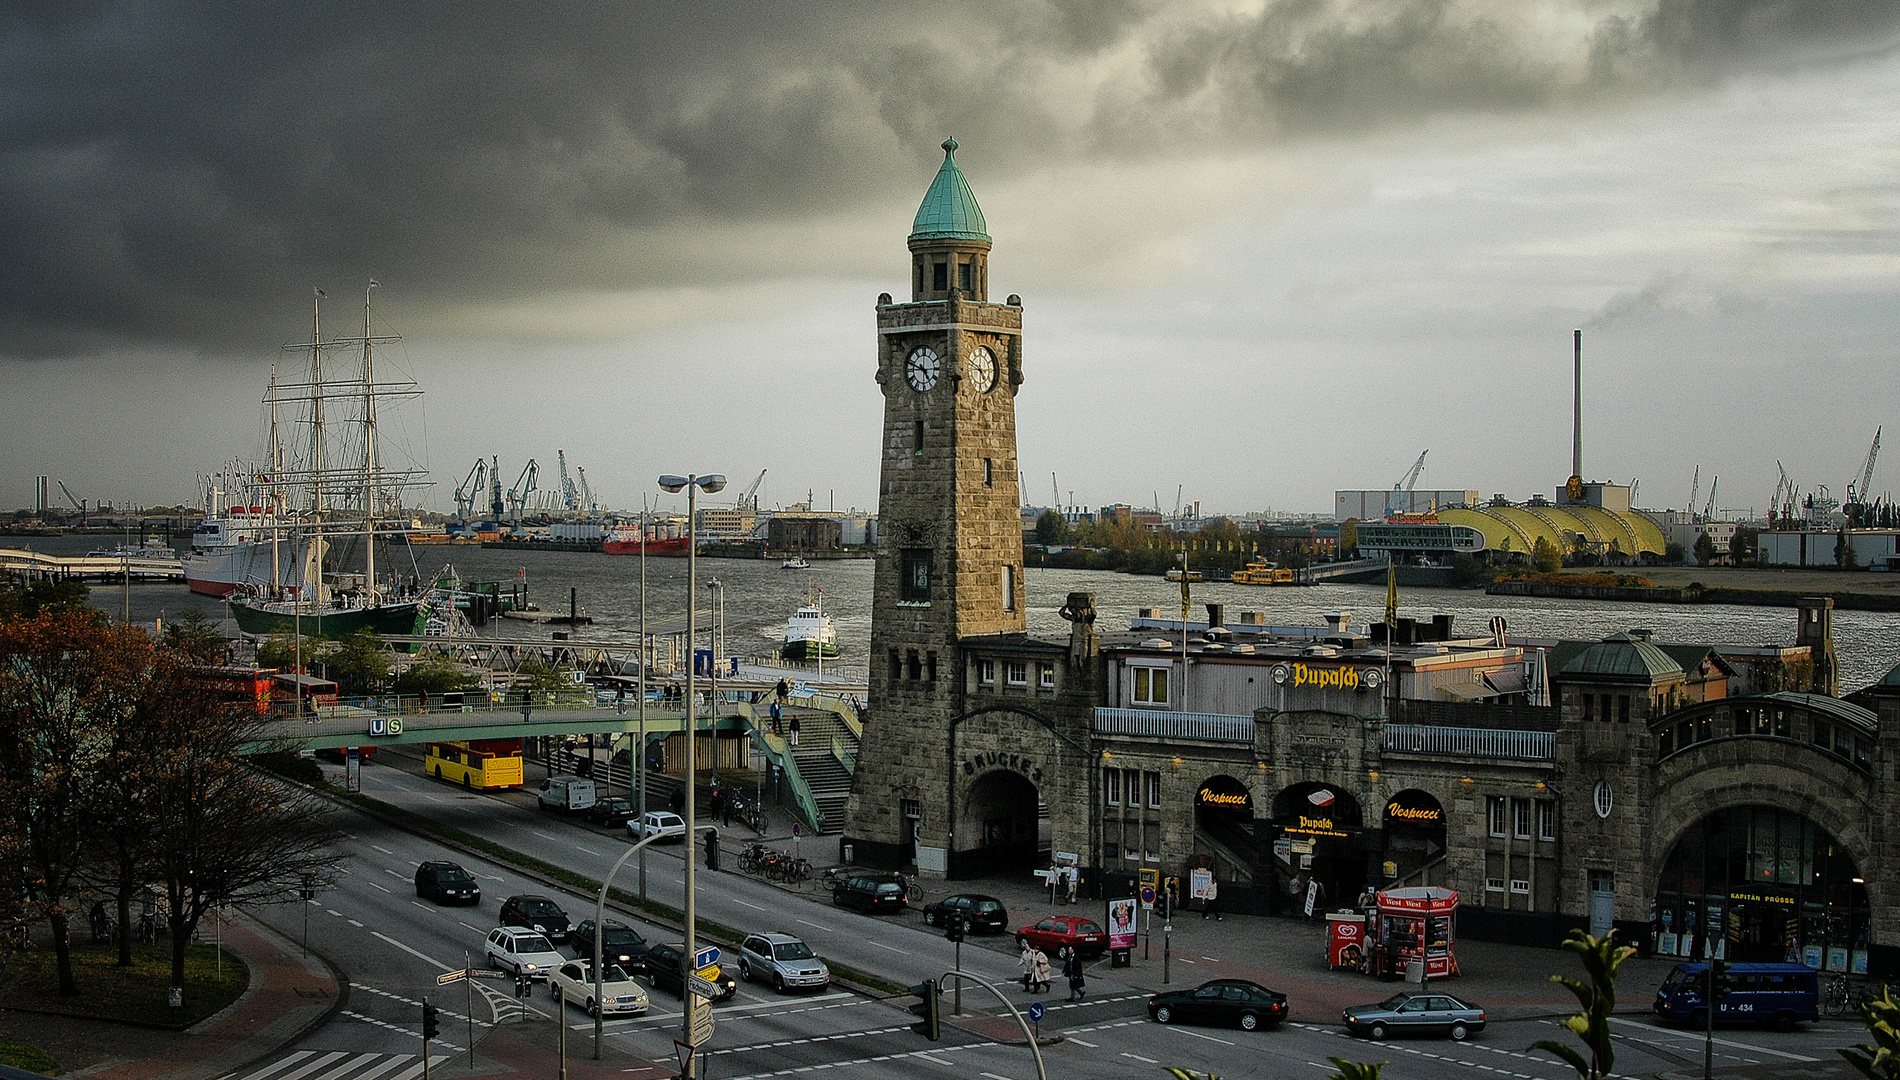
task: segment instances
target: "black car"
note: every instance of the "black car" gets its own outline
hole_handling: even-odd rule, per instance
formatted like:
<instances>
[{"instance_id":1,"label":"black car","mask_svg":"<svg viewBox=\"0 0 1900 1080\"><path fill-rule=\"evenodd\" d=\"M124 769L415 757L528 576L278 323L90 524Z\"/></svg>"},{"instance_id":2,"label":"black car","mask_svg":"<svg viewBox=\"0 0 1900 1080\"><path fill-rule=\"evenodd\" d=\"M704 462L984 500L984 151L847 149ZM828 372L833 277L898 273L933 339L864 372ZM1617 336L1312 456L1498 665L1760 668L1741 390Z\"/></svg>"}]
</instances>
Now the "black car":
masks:
<instances>
[{"instance_id":1,"label":"black car","mask_svg":"<svg viewBox=\"0 0 1900 1080\"><path fill-rule=\"evenodd\" d=\"M842 879L834 886L833 895L834 903L839 906L856 908L864 912L874 914L884 911L902 911L908 906L903 878L895 873L861 873Z\"/></svg>"},{"instance_id":2,"label":"black car","mask_svg":"<svg viewBox=\"0 0 1900 1080\"><path fill-rule=\"evenodd\" d=\"M585 818L590 822L616 829L624 827L627 822L638 816L637 812L630 800L620 797L598 799L585 813Z\"/></svg>"},{"instance_id":3,"label":"black car","mask_svg":"<svg viewBox=\"0 0 1900 1080\"><path fill-rule=\"evenodd\" d=\"M969 931L978 933L987 931L1001 933L1008 929L1008 914L1003 904L994 897L980 894L956 894L926 905L922 910L923 920L927 925L938 926L945 925L951 912L957 912L964 916Z\"/></svg>"},{"instance_id":4,"label":"black car","mask_svg":"<svg viewBox=\"0 0 1900 1080\"><path fill-rule=\"evenodd\" d=\"M1276 1026L1286 1019L1288 1009L1286 996L1247 980L1216 979L1192 989L1159 994L1149 999L1147 1006L1150 1017L1163 1024L1175 1022L1232 1025L1251 1031L1263 1026Z\"/></svg>"},{"instance_id":5,"label":"black car","mask_svg":"<svg viewBox=\"0 0 1900 1080\"><path fill-rule=\"evenodd\" d=\"M500 908L499 925L533 928L557 944L566 941L570 933L571 923L566 913L549 898L534 893L509 897Z\"/></svg>"},{"instance_id":6,"label":"black car","mask_svg":"<svg viewBox=\"0 0 1900 1080\"><path fill-rule=\"evenodd\" d=\"M440 904L452 903L478 905L481 900L481 890L474 877L456 863L447 861L431 861L420 864L415 872L414 881L417 896L429 898Z\"/></svg>"},{"instance_id":7,"label":"black car","mask_svg":"<svg viewBox=\"0 0 1900 1080\"><path fill-rule=\"evenodd\" d=\"M636 930L616 920L609 919L604 922L600 930L602 947L610 963L618 963L625 971L635 974L644 973L649 945ZM594 947L595 922L590 918L583 920L574 927L569 943L581 958L591 957Z\"/></svg>"},{"instance_id":8,"label":"black car","mask_svg":"<svg viewBox=\"0 0 1900 1080\"><path fill-rule=\"evenodd\" d=\"M663 989L683 998L685 994L683 975L683 943L651 945L646 955L646 975L651 986L656 990ZM700 970L699 974L715 983L720 989L715 1001L729 1000L736 995L737 985L735 980L715 964Z\"/></svg>"}]
</instances>

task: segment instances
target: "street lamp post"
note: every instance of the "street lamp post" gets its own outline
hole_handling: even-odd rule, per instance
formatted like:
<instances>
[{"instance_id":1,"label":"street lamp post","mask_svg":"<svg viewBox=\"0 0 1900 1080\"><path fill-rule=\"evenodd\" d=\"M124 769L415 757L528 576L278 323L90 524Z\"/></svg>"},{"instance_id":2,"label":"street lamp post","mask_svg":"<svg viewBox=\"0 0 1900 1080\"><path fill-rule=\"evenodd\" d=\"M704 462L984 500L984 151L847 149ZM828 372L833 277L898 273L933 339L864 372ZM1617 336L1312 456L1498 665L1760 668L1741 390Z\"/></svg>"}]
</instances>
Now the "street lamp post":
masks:
<instances>
[{"instance_id":1,"label":"street lamp post","mask_svg":"<svg viewBox=\"0 0 1900 1080\"><path fill-rule=\"evenodd\" d=\"M709 588L718 594L717 622L715 631L711 636L711 719L713 758L711 768L713 787L718 788L718 735L717 731L718 715L718 679L724 633L724 621L723 584L718 578L709 579Z\"/></svg>"},{"instance_id":2,"label":"street lamp post","mask_svg":"<svg viewBox=\"0 0 1900 1080\"><path fill-rule=\"evenodd\" d=\"M636 789L636 807L639 819L643 824L647 808L644 763L647 751L646 730L646 710L648 686L648 667L652 656L651 643L648 637L646 615L646 534L648 526L648 516L643 496L643 508L639 524L640 544L640 634L641 644L639 673L638 742L632 753ZM639 891L642 901L647 900L647 864L645 850L642 844L638 871Z\"/></svg>"},{"instance_id":3,"label":"street lamp post","mask_svg":"<svg viewBox=\"0 0 1900 1080\"><path fill-rule=\"evenodd\" d=\"M684 856L684 938L682 963L691 964L697 955L696 934L696 865L692 844L696 834L696 692L694 667L689 663L687 669L687 734L685 756L686 792L684 811L688 848ZM688 584L687 637L689 654L695 637L696 575L696 494L701 490L714 494L725 487L726 479L721 473L704 476L662 475L658 481L660 488L672 494L684 489L688 492ZM681 1023L683 1042L692 1043L694 1009L688 996ZM683 1076L691 1080L697 1076L697 1054L684 1062Z\"/></svg>"}]
</instances>

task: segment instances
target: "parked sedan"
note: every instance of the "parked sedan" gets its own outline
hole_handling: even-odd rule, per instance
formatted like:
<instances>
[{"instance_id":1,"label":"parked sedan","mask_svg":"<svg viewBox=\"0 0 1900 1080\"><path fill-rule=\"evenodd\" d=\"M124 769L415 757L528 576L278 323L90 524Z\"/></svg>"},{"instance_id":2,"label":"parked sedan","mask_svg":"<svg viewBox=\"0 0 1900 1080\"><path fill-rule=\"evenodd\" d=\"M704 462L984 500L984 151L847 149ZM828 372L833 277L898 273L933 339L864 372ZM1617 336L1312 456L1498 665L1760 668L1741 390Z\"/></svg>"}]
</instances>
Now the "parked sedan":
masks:
<instances>
[{"instance_id":1,"label":"parked sedan","mask_svg":"<svg viewBox=\"0 0 1900 1080\"><path fill-rule=\"evenodd\" d=\"M1447 994L1412 992L1397 994L1379 1003L1348 1008L1343 1015L1344 1023L1352 1034L1368 1036L1375 1040L1384 1039L1389 1034L1422 1034L1447 1035L1455 1041L1463 1041L1469 1034L1482 1031L1485 1025L1484 1011Z\"/></svg>"},{"instance_id":2,"label":"parked sedan","mask_svg":"<svg viewBox=\"0 0 1900 1080\"><path fill-rule=\"evenodd\" d=\"M1083 916L1049 916L1034 924L1021 927L1016 932L1017 945L1032 944L1053 955L1061 948L1073 948L1078 950L1084 958L1098 957L1107 950L1107 935L1100 925Z\"/></svg>"},{"instance_id":3,"label":"parked sedan","mask_svg":"<svg viewBox=\"0 0 1900 1080\"><path fill-rule=\"evenodd\" d=\"M1002 933L1007 929L1008 917L1006 907L994 897L978 894L956 894L926 905L923 909L923 919L926 924L934 926L945 925L950 912L961 913L966 920L968 930L974 933L989 932Z\"/></svg>"},{"instance_id":4,"label":"parked sedan","mask_svg":"<svg viewBox=\"0 0 1900 1080\"><path fill-rule=\"evenodd\" d=\"M575 960L561 965L548 974L550 994L558 1000L581 1005L590 1016L600 1015L603 1009L597 1007L592 967L587 960ZM650 999L644 989L631 979L619 965L611 963L603 969L599 1001L604 1002L604 1013L611 1015L643 1015L650 1009Z\"/></svg>"},{"instance_id":5,"label":"parked sedan","mask_svg":"<svg viewBox=\"0 0 1900 1080\"><path fill-rule=\"evenodd\" d=\"M644 973L648 946L646 941L636 930L616 920L605 920L600 930L602 947L609 963L616 963L629 972ZM569 943L583 959L593 952L595 928L594 919L588 918L577 924L570 937Z\"/></svg>"},{"instance_id":6,"label":"parked sedan","mask_svg":"<svg viewBox=\"0 0 1900 1080\"><path fill-rule=\"evenodd\" d=\"M616 829L621 827L638 815L631 801L621 797L599 799L585 813L585 819L592 823Z\"/></svg>"},{"instance_id":7,"label":"parked sedan","mask_svg":"<svg viewBox=\"0 0 1900 1080\"><path fill-rule=\"evenodd\" d=\"M685 995L683 975L683 945L678 943L651 945L647 957L647 975L649 983L656 989L664 989L681 997ZM737 990L736 980L725 974L716 963L699 970L698 974L712 982L719 988L719 995L713 1000L724 1001L733 998Z\"/></svg>"},{"instance_id":8,"label":"parked sedan","mask_svg":"<svg viewBox=\"0 0 1900 1080\"><path fill-rule=\"evenodd\" d=\"M1195 988L1156 995L1149 1000L1147 1006L1150 1017L1162 1024L1179 1022L1190 1023L1232 1025L1251 1031L1263 1026L1277 1026L1285 1019L1288 1011L1286 996L1251 981L1234 979L1216 979Z\"/></svg>"},{"instance_id":9,"label":"parked sedan","mask_svg":"<svg viewBox=\"0 0 1900 1080\"><path fill-rule=\"evenodd\" d=\"M686 825L684 819L676 814L664 811L651 811L641 817L629 820L626 825L629 834L633 840L643 839L650 834L657 834L657 843L686 839Z\"/></svg>"},{"instance_id":10,"label":"parked sedan","mask_svg":"<svg viewBox=\"0 0 1900 1080\"><path fill-rule=\"evenodd\" d=\"M808 945L796 937L782 932L748 935L741 943L739 966L740 977L746 981L767 980L779 991L795 988L808 989L824 989L830 984L830 973L823 961L816 957Z\"/></svg>"}]
</instances>

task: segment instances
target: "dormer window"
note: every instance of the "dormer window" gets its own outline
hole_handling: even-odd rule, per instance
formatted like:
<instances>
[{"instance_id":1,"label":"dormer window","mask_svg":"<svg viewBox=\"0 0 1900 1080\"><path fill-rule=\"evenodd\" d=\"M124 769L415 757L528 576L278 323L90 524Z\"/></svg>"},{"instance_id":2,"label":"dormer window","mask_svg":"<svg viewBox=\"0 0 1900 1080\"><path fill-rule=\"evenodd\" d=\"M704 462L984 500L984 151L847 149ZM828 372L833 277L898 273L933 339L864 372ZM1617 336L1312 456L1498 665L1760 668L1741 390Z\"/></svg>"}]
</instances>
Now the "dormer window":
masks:
<instances>
[{"instance_id":1,"label":"dormer window","mask_svg":"<svg viewBox=\"0 0 1900 1080\"><path fill-rule=\"evenodd\" d=\"M972 292L972 274L973 266L971 261L960 260L958 264L958 288L966 294Z\"/></svg>"},{"instance_id":2,"label":"dormer window","mask_svg":"<svg viewBox=\"0 0 1900 1080\"><path fill-rule=\"evenodd\" d=\"M934 262L933 267L933 290L937 292L947 291L948 286L948 271L947 264L943 262Z\"/></svg>"}]
</instances>

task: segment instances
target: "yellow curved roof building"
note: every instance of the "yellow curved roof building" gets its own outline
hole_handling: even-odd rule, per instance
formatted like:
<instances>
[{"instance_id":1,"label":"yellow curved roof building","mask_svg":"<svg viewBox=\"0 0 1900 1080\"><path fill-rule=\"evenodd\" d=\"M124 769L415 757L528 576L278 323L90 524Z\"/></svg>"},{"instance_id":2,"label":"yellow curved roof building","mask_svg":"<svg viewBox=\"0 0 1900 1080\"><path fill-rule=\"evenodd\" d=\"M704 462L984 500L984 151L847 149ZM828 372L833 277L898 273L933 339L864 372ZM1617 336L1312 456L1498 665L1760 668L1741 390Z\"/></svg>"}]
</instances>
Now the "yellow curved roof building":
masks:
<instances>
[{"instance_id":1,"label":"yellow curved roof building","mask_svg":"<svg viewBox=\"0 0 1900 1080\"><path fill-rule=\"evenodd\" d=\"M1666 542L1660 526L1638 510L1621 511L1580 504L1532 504L1440 509L1437 516L1440 522L1472 528L1484 536L1486 550L1529 553L1541 537L1559 551L1567 551L1575 546L1575 538L1581 535L1588 544L1632 555L1664 553Z\"/></svg>"}]
</instances>

